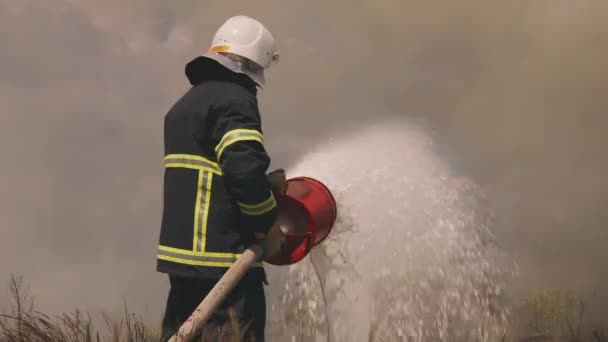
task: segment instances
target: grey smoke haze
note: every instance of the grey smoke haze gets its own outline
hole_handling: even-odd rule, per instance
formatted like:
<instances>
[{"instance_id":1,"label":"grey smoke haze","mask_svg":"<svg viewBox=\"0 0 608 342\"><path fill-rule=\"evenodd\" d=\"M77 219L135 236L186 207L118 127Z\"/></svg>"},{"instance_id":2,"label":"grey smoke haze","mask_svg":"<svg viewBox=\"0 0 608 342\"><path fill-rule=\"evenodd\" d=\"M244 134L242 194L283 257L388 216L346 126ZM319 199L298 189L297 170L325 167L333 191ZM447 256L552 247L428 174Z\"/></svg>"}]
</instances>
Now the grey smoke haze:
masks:
<instances>
[{"instance_id":1,"label":"grey smoke haze","mask_svg":"<svg viewBox=\"0 0 608 342\"><path fill-rule=\"evenodd\" d=\"M137 310L149 310L155 316L164 301L165 278L153 272L160 213L162 162L162 118L171 103L189 87L183 73L184 64L206 49L215 30L229 15L246 14L261 18L279 39L282 62L268 74L269 85L260 95L268 146L275 166L284 166L320 140L389 116L424 119L435 131L454 167L487 189L499 223L495 227L499 242L522 266L522 287L564 286L599 295L608 303L605 287L608 264L607 201L608 129L608 2L600 0L483 1L479 0L414 2L393 0L312 2L252 1L223 2L136 0L130 1L0 0L0 150L3 160L0 182L0 214L3 222L0 246L0 282L11 273L23 274L43 308L62 310L77 307L121 308L123 296Z\"/></svg>"}]
</instances>

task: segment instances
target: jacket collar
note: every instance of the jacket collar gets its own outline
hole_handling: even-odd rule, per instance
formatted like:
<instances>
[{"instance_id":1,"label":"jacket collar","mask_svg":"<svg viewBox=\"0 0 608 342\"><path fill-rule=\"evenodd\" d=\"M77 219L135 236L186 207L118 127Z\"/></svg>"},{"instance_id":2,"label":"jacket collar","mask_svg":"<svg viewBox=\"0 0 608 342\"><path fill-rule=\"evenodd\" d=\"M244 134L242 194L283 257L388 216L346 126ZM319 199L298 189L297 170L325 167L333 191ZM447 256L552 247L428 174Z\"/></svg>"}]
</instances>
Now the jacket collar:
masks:
<instances>
[{"instance_id":1,"label":"jacket collar","mask_svg":"<svg viewBox=\"0 0 608 342\"><path fill-rule=\"evenodd\" d=\"M256 95L257 91L256 83L249 77L244 74L234 72L223 65L214 59L204 56L199 56L185 65L185 74L191 85L195 86L206 81L224 81L236 83L244 87Z\"/></svg>"}]
</instances>

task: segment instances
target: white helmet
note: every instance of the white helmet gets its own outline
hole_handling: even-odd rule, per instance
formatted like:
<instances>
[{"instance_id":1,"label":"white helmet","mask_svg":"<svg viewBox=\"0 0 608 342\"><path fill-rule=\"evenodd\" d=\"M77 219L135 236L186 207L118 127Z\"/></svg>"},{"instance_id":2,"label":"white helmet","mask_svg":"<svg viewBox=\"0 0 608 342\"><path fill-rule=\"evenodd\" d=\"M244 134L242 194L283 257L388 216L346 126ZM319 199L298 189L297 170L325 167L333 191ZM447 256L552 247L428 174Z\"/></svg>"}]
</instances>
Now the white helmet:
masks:
<instances>
[{"instance_id":1,"label":"white helmet","mask_svg":"<svg viewBox=\"0 0 608 342\"><path fill-rule=\"evenodd\" d=\"M263 69L267 69L274 62L278 62L279 56L274 38L270 32L258 21L248 16L235 16L228 19L217 31L213 39L209 52L228 53L243 57L254 62Z\"/></svg>"}]
</instances>

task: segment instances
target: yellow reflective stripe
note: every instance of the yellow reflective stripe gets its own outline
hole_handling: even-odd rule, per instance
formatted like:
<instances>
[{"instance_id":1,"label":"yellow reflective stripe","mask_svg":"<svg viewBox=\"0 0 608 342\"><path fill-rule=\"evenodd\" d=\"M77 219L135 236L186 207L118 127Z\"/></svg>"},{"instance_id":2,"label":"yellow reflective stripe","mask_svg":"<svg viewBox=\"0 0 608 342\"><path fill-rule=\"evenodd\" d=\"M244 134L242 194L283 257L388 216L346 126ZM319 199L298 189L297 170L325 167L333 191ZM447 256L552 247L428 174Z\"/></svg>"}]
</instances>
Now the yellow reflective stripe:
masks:
<instances>
[{"instance_id":1,"label":"yellow reflective stripe","mask_svg":"<svg viewBox=\"0 0 608 342\"><path fill-rule=\"evenodd\" d=\"M174 257L158 254L157 259L163 260L181 264L196 266L219 267L228 267L232 266L233 262L222 262L202 261L198 261L185 259Z\"/></svg>"},{"instance_id":2,"label":"yellow reflective stripe","mask_svg":"<svg viewBox=\"0 0 608 342\"><path fill-rule=\"evenodd\" d=\"M184 250L161 245L158 248L157 258L163 260L169 261L177 263L198 266L230 267L242 254L218 253L199 253L188 250ZM262 266L261 262L257 262L254 266Z\"/></svg>"},{"instance_id":3,"label":"yellow reflective stripe","mask_svg":"<svg viewBox=\"0 0 608 342\"><path fill-rule=\"evenodd\" d=\"M210 160L200 156L195 155L183 154L170 154L165 156L165 167L170 168L170 167L177 168L185 168L199 170L205 170L213 172L217 174L221 175L222 173L220 166L216 163Z\"/></svg>"},{"instance_id":4,"label":"yellow reflective stripe","mask_svg":"<svg viewBox=\"0 0 608 342\"><path fill-rule=\"evenodd\" d=\"M207 192L203 185L207 183L205 182L208 172L199 171L198 176L196 197L195 202L194 212L194 216L193 243L193 251L200 251L200 241L201 237L199 233L199 229L202 225L201 214L201 207L204 208L204 206L201 206L201 202L203 199L203 192Z\"/></svg>"},{"instance_id":5,"label":"yellow reflective stripe","mask_svg":"<svg viewBox=\"0 0 608 342\"><path fill-rule=\"evenodd\" d=\"M241 212L247 215L251 215L255 216L264 214L270 211L276 207L276 201L272 193L271 193L269 198L264 201L260 203L254 204L246 204L241 202L237 202L240 208Z\"/></svg>"},{"instance_id":6,"label":"yellow reflective stripe","mask_svg":"<svg viewBox=\"0 0 608 342\"><path fill-rule=\"evenodd\" d=\"M242 254L230 253L208 252L199 252L171 247L162 245L158 246L159 251L164 251L179 254L185 256L206 256L218 258L237 258Z\"/></svg>"},{"instance_id":7,"label":"yellow reflective stripe","mask_svg":"<svg viewBox=\"0 0 608 342\"><path fill-rule=\"evenodd\" d=\"M164 157L166 161L170 159L186 159L190 161L197 161L206 163L213 167L219 168L219 166L217 163L210 160L204 157L198 155L188 154L169 154Z\"/></svg>"},{"instance_id":8,"label":"yellow reflective stripe","mask_svg":"<svg viewBox=\"0 0 608 342\"><path fill-rule=\"evenodd\" d=\"M215 150L218 161L219 160L225 148L234 143L240 141L257 141L264 145L264 137L259 131L250 129L236 129L228 132L224 135L216 147Z\"/></svg>"},{"instance_id":9,"label":"yellow reflective stripe","mask_svg":"<svg viewBox=\"0 0 608 342\"><path fill-rule=\"evenodd\" d=\"M213 174L207 171L201 170L198 177L196 201L195 203L193 245L193 250L201 252L205 250L207 225L209 210L212 181Z\"/></svg>"},{"instance_id":10,"label":"yellow reflective stripe","mask_svg":"<svg viewBox=\"0 0 608 342\"><path fill-rule=\"evenodd\" d=\"M208 172L208 176L206 181L205 188L209 190L205 192L204 208L203 206L200 213L202 225L202 229L199 241L200 241L200 251L205 251L206 244L207 228L208 219L209 213L210 199L212 182L212 178L213 174Z\"/></svg>"},{"instance_id":11,"label":"yellow reflective stripe","mask_svg":"<svg viewBox=\"0 0 608 342\"><path fill-rule=\"evenodd\" d=\"M274 196L271 194L269 198L262 202L255 204L246 204L242 202L237 202L240 207L246 209L258 209L267 205L273 202L275 202L276 204Z\"/></svg>"}]
</instances>

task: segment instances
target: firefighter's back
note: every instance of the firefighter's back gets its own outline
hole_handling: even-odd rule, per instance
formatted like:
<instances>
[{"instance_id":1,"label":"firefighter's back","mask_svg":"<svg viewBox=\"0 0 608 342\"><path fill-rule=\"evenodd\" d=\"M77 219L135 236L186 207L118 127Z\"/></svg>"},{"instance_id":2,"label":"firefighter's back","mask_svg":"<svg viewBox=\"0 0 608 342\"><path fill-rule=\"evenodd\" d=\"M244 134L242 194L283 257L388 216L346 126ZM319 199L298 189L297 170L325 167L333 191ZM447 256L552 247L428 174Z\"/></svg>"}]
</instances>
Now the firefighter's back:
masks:
<instances>
[{"instance_id":1,"label":"firefighter's back","mask_svg":"<svg viewBox=\"0 0 608 342\"><path fill-rule=\"evenodd\" d=\"M215 111L230 103L255 100L255 88L252 89L237 76L212 64L207 66L207 79L188 90L165 115L164 126L165 165L163 214L158 253L157 271L189 277L219 278L247 246L254 241L253 231L239 228L240 212L235 202L230 199L219 163L211 131L217 119Z\"/></svg>"}]
</instances>

